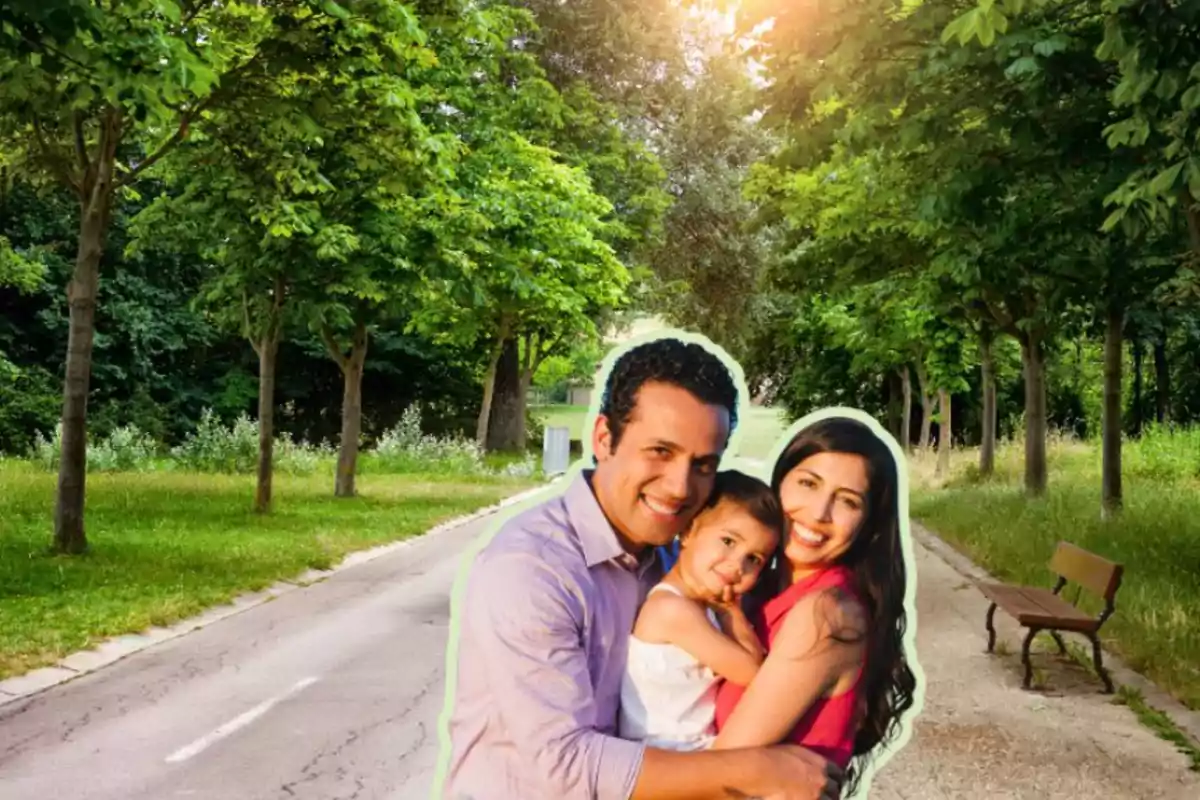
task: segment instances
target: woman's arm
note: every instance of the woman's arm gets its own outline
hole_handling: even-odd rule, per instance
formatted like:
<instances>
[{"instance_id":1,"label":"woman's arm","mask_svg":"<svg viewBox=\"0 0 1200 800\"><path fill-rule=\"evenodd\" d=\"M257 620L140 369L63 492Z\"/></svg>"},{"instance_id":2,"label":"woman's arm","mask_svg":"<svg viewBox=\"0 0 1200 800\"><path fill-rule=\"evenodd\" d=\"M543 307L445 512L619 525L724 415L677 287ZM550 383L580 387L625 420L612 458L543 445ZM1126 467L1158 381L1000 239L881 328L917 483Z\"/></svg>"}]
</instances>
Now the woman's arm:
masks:
<instances>
[{"instance_id":1,"label":"woman's arm","mask_svg":"<svg viewBox=\"0 0 1200 800\"><path fill-rule=\"evenodd\" d=\"M743 685L749 683L757 672L763 657L760 650L752 652L713 626L703 607L685 598L664 594L648 599L638 617L635 634L643 641L674 644L722 677Z\"/></svg>"},{"instance_id":2,"label":"woman's arm","mask_svg":"<svg viewBox=\"0 0 1200 800\"><path fill-rule=\"evenodd\" d=\"M713 747L723 749L774 744L783 741L812 705L832 690L845 675L858 668L866 645L861 640L866 628L863 611L857 602L840 592L821 592L798 602L789 613L772 644L771 651L721 730ZM849 644L837 639L852 639Z\"/></svg>"}]
</instances>

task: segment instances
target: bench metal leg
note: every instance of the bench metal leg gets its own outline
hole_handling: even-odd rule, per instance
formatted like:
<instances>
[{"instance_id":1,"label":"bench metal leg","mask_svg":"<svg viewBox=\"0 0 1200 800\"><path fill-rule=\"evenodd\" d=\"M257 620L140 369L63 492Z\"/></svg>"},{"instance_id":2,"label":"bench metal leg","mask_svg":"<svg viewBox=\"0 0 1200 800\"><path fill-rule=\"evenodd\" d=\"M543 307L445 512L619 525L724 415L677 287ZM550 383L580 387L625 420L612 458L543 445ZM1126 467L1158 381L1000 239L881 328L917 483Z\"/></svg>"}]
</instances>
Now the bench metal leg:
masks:
<instances>
[{"instance_id":1,"label":"bench metal leg","mask_svg":"<svg viewBox=\"0 0 1200 800\"><path fill-rule=\"evenodd\" d=\"M1114 687L1108 672L1102 665L1101 650L1100 642L1097 634L1091 634L1089 637L1092 643L1094 667L1101 678L1105 685L1105 693L1110 694L1114 693Z\"/></svg>"},{"instance_id":2,"label":"bench metal leg","mask_svg":"<svg viewBox=\"0 0 1200 800\"><path fill-rule=\"evenodd\" d=\"M1058 631L1051 631L1050 633L1058 647L1061 655L1067 655L1068 651L1064 641Z\"/></svg>"},{"instance_id":3,"label":"bench metal leg","mask_svg":"<svg viewBox=\"0 0 1200 800\"><path fill-rule=\"evenodd\" d=\"M1023 685L1025 689L1030 689L1032 678L1032 665L1030 659L1030 647L1034 638L1040 630L1040 628L1032 627L1029 631L1024 640L1022 650L1022 663L1024 664L1025 670Z\"/></svg>"},{"instance_id":4,"label":"bench metal leg","mask_svg":"<svg viewBox=\"0 0 1200 800\"><path fill-rule=\"evenodd\" d=\"M987 652L993 652L996 639L996 631L994 625L994 616L997 609L997 603L992 603L989 608L986 618L986 628L988 632L988 641Z\"/></svg>"}]
</instances>

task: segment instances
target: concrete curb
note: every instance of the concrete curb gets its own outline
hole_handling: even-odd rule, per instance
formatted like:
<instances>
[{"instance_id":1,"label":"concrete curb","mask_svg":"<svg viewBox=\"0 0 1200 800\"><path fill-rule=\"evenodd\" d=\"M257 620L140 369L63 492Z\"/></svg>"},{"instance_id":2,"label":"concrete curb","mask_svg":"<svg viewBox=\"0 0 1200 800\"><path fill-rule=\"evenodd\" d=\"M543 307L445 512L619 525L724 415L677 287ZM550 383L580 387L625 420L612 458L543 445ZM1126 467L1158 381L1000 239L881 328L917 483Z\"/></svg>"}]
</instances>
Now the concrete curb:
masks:
<instances>
[{"instance_id":1,"label":"concrete curb","mask_svg":"<svg viewBox=\"0 0 1200 800\"><path fill-rule=\"evenodd\" d=\"M1141 674L1131 669L1116 655L1105 649L1103 653L1103 662L1117 687L1126 686L1139 692L1147 703L1170 718L1192 741L1193 746L1200 746L1200 713L1189 709ZM964 577L973 582L990 582L998 580L973 562L916 520L911 520L911 529L914 539ZM980 619L980 630L984 631L984 620Z\"/></svg>"},{"instance_id":2,"label":"concrete curb","mask_svg":"<svg viewBox=\"0 0 1200 800\"><path fill-rule=\"evenodd\" d=\"M153 627L143 633L122 635L110 638L90 649L75 652L51 666L40 668L0 682L0 707L27 699L46 690L95 671L156 645L185 635L246 611L288 593L322 581L335 574L411 546L416 543L471 523L519 503L544 490L553 480L544 485L537 486L506 498L492 505L442 523L421 534L365 550L349 553L340 563L328 570L310 570L289 579L282 580L261 591L239 595L230 602L168 627Z\"/></svg>"}]
</instances>

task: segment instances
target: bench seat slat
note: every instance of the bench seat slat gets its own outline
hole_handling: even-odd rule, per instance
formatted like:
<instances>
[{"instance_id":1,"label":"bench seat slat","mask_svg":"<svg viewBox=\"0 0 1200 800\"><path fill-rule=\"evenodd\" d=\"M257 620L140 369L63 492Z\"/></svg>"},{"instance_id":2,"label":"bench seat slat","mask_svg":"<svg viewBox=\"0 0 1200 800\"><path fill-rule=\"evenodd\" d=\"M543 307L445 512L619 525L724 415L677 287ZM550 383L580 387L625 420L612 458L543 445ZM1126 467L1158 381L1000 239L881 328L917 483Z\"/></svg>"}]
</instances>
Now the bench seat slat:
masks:
<instances>
[{"instance_id":1,"label":"bench seat slat","mask_svg":"<svg viewBox=\"0 0 1200 800\"><path fill-rule=\"evenodd\" d=\"M1098 629L1097 620L1087 615L1050 590L1040 587L1018 586L996 583L983 583L978 586L983 594L1023 625L1089 633Z\"/></svg>"}]
</instances>

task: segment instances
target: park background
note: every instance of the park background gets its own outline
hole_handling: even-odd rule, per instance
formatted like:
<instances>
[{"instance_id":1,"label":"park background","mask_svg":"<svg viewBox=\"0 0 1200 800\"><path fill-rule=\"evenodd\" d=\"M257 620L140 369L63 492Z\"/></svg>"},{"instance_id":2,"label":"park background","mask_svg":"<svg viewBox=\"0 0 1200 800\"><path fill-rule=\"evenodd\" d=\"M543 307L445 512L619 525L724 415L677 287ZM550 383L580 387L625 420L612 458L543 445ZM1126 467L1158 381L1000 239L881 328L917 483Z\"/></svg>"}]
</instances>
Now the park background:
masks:
<instances>
[{"instance_id":1,"label":"park background","mask_svg":"<svg viewBox=\"0 0 1200 800\"><path fill-rule=\"evenodd\" d=\"M664 323L707 335L742 363L754 401L741 454L760 458L789 421L830 404L863 408L891 429L909 453L915 517L1000 577L1044 584L1053 543L1064 538L1126 565L1127 578L1104 644L1193 710L1200 706L1200 229L1200 47L1187 9L1051 0L846 0L829 4L624 2L217 3L147 0L106 5L64 0L15 1L0 11L0 613L0 678L19 675L108 637L168 623L370 546L405 537L538 483L542 427L566 424L578 439L597 364L622 338ZM1197 759L1196 748L1160 719L1154 724Z\"/></svg>"}]
</instances>

